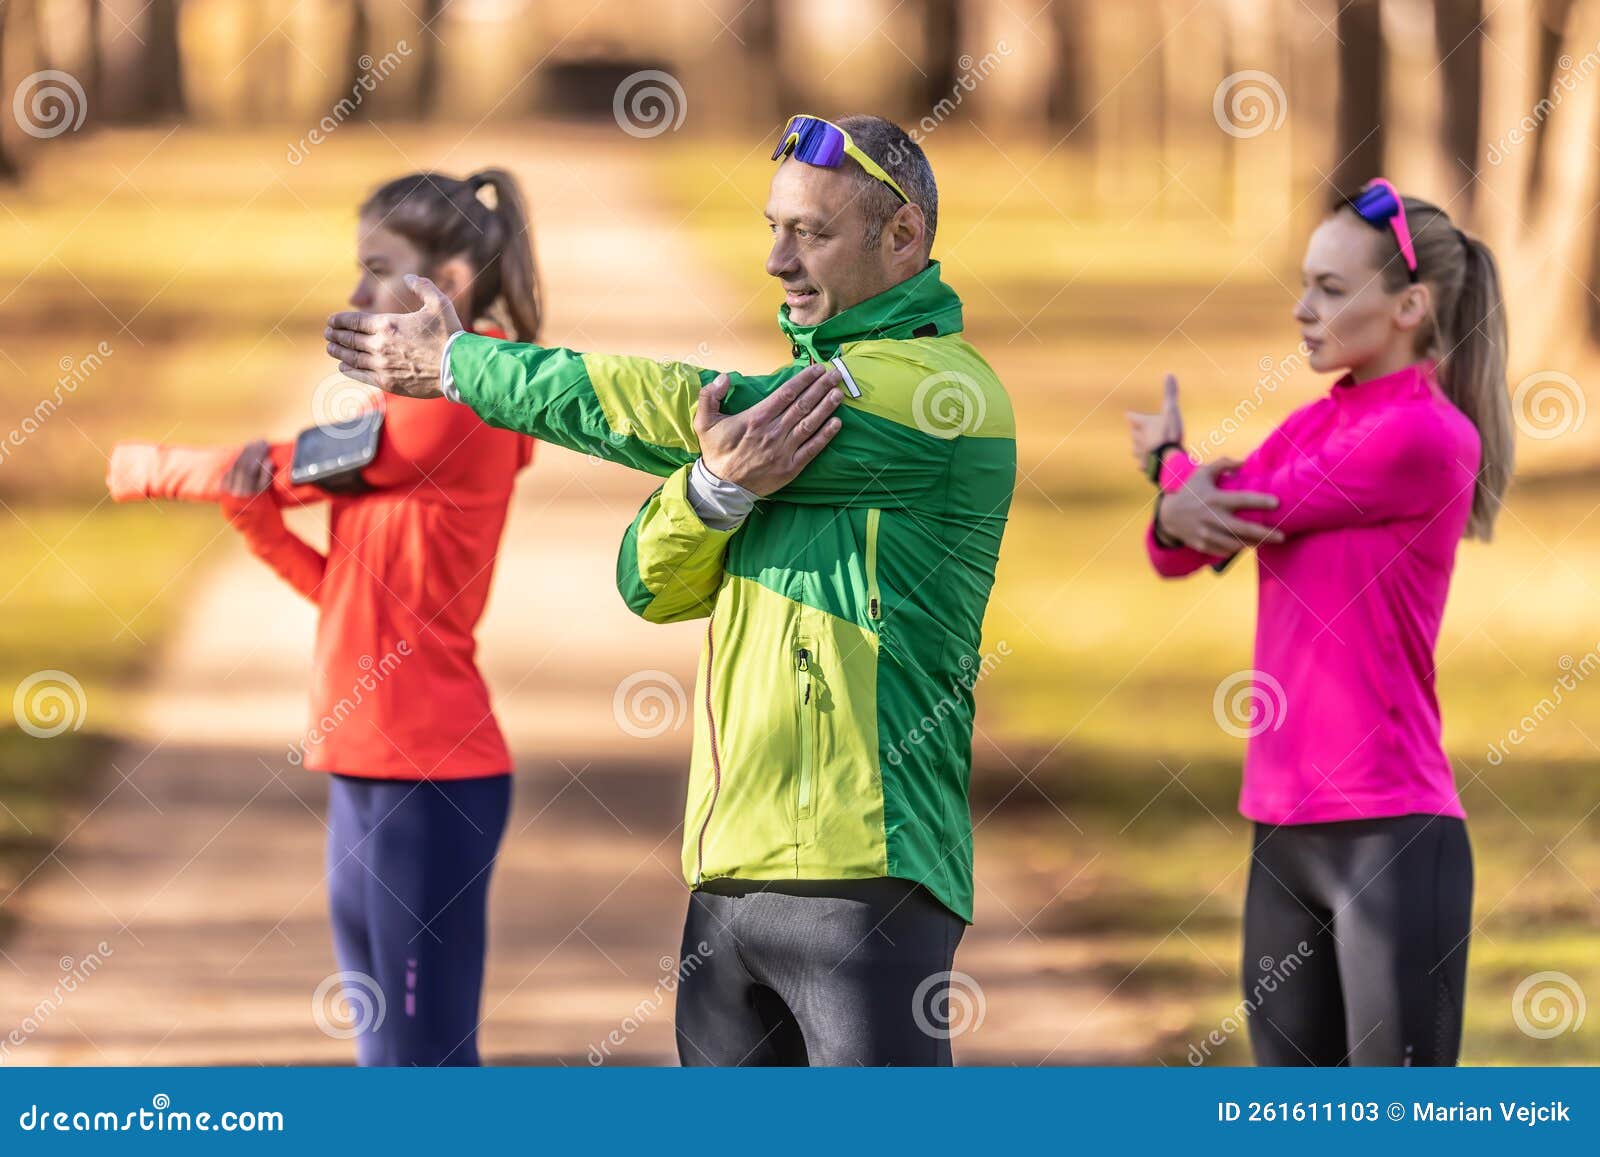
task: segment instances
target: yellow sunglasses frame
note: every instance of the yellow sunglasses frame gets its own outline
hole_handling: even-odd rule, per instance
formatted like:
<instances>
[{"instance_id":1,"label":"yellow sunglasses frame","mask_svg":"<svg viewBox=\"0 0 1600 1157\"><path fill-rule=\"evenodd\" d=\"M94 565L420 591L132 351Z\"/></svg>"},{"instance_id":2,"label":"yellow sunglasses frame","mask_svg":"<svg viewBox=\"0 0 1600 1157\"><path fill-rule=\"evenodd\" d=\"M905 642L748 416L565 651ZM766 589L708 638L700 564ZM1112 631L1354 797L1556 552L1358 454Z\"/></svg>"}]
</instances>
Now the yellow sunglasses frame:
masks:
<instances>
[{"instance_id":1,"label":"yellow sunglasses frame","mask_svg":"<svg viewBox=\"0 0 1600 1157\"><path fill-rule=\"evenodd\" d=\"M855 144L849 132L830 120L810 114L796 114L788 118L787 124L800 117L805 117L828 125L840 133L843 141L845 155L856 161L868 174L886 185L906 204L910 204L910 198L892 177L876 162ZM784 139L778 154L780 160L790 155L798 142L798 132L791 132Z\"/></svg>"}]
</instances>

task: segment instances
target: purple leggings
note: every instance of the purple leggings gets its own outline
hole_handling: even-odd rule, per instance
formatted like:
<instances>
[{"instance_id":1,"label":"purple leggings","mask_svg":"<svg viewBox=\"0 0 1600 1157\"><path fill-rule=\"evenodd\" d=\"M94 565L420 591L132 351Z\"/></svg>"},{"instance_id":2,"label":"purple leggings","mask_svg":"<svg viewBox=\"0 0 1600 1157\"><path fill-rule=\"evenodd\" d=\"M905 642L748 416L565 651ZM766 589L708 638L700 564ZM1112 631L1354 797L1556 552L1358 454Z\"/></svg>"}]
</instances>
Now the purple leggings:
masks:
<instances>
[{"instance_id":1,"label":"purple leggings","mask_svg":"<svg viewBox=\"0 0 1600 1157\"><path fill-rule=\"evenodd\" d=\"M333 934L345 999L338 1032L361 1028L355 1035L358 1063L363 1066L478 1065L477 1033L486 946L488 885L510 806L511 775L440 781L391 780L332 775L329 800L328 881Z\"/></svg>"}]
</instances>

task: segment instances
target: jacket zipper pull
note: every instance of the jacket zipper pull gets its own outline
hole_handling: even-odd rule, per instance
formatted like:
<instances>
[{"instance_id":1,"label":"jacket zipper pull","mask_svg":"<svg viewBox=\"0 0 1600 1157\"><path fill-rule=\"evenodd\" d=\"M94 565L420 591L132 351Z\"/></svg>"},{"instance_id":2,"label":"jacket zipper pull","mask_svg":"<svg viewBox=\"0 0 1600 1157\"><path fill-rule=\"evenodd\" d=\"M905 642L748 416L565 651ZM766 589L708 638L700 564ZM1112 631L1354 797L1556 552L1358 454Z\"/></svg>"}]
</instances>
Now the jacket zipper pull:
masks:
<instances>
[{"instance_id":1,"label":"jacket zipper pull","mask_svg":"<svg viewBox=\"0 0 1600 1157\"><path fill-rule=\"evenodd\" d=\"M810 654L807 648L799 648L796 652L796 669L801 672L809 671ZM808 678L804 683L802 705L808 705L811 693L811 682Z\"/></svg>"}]
</instances>

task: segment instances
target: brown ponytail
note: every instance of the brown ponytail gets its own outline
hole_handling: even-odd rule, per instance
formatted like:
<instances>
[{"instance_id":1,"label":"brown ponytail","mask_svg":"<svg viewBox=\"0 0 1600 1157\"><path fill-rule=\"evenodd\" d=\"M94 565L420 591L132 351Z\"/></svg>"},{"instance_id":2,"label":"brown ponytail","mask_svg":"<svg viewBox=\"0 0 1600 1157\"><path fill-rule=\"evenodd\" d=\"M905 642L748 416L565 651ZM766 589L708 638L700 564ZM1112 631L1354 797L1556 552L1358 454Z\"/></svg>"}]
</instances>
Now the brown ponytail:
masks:
<instances>
[{"instance_id":1,"label":"brown ponytail","mask_svg":"<svg viewBox=\"0 0 1600 1157\"><path fill-rule=\"evenodd\" d=\"M1464 255L1464 274L1454 301L1442 320L1440 340L1445 355L1441 364L1441 385L1456 406L1471 420L1481 436L1482 454L1467 537L1489 540L1513 471L1514 453L1514 424L1507 389L1507 331L1497 263L1488 247L1480 240L1458 232Z\"/></svg>"},{"instance_id":2,"label":"brown ponytail","mask_svg":"<svg viewBox=\"0 0 1600 1157\"><path fill-rule=\"evenodd\" d=\"M1480 437L1481 457L1466 537L1489 541L1513 472L1514 428L1507 384L1507 333L1500 278L1494 257L1486 244L1458 229L1441 208L1415 197L1403 198L1416 255L1419 279L1431 288L1435 317L1418 335L1417 356L1437 359L1439 384L1454 405L1473 423ZM1376 238L1379 265L1386 290L1399 293L1410 281L1392 230L1384 229Z\"/></svg>"},{"instance_id":3,"label":"brown ponytail","mask_svg":"<svg viewBox=\"0 0 1600 1157\"><path fill-rule=\"evenodd\" d=\"M525 202L515 178L503 169L484 169L463 180L432 172L419 172L391 180L373 192L359 210L363 216L377 216L385 228L405 238L434 266L459 256L473 268L469 324L479 318L495 319L518 341L537 342L542 324L540 285ZM479 192L485 188L491 192L486 200Z\"/></svg>"}]
</instances>

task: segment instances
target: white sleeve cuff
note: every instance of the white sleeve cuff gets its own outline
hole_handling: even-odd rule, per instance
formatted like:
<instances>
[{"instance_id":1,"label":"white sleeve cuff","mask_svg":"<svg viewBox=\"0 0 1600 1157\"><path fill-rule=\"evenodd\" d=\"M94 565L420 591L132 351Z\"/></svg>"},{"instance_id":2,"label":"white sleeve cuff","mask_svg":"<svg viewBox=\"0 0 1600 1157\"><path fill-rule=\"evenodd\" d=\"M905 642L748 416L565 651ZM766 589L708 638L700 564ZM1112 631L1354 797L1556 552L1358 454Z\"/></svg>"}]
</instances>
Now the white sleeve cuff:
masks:
<instances>
[{"instance_id":1,"label":"white sleeve cuff","mask_svg":"<svg viewBox=\"0 0 1600 1157\"><path fill-rule=\"evenodd\" d=\"M740 526L756 503L758 496L736 483L718 478L705 465L702 459L696 459L687 482L686 491L691 507L707 528L720 531L733 530Z\"/></svg>"},{"instance_id":2,"label":"white sleeve cuff","mask_svg":"<svg viewBox=\"0 0 1600 1157\"><path fill-rule=\"evenodd\" d=\"M447 341L442 354L439 375L441 389L447 399L460 404L463 400L456 386L450 368L450 353L456 341L469 331L464 329L453 333Z\"/></svg>"}]
</instances>

